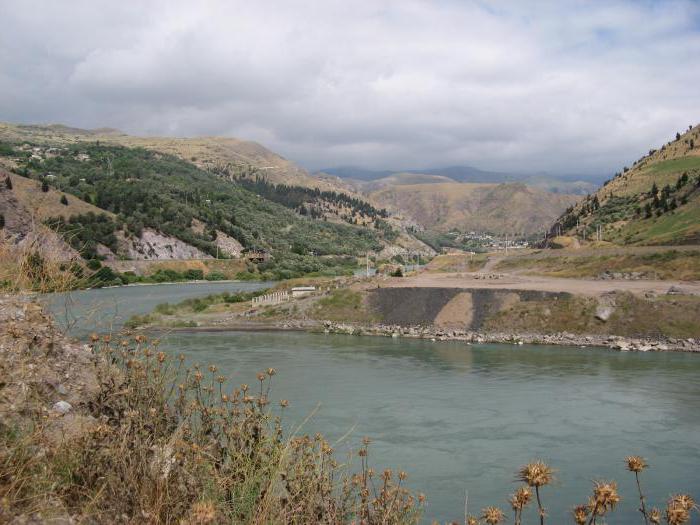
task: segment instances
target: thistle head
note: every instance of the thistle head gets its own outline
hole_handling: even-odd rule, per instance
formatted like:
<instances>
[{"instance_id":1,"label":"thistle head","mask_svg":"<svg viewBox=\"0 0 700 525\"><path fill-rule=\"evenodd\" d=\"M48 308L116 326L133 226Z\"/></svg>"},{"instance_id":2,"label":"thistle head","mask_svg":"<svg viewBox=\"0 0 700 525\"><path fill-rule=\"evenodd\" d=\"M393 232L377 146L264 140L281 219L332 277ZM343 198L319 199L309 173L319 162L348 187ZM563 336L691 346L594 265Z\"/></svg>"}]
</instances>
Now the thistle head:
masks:
<instances>
[{"instance_id":1,"label":"thistle head","mask_svg":"<svg viewBox=\"0 0 700 525\"><path fill-rule=\"evenodd\" d=\"M635 473L640 473L648 466L644 458L640 456L629 456L624 460L626 461L628 470Z\"/></svg>"},{"instance_id":2,"label":"thistle head","mask_svg":"<svg viewBox=\"0 0 700 525\"><path fill-rule=\"evenodd\" d=\"M505 520L505 516L502 510L496 507L490 506L483 509L481 518L489 525L497 525L501 523Z\"/></svg>"},{"instance_id":3,"label":"thistle head","mask_svg":"<svg viewBox=\"0 0 700 525\"><path fill-rule=\"evenodd\" d=\"M683 525L689 522L690 518L690 512L682 507L675 505L674 506L670 501L666 509L666 520L669 525Z\"/></svg>"},{"instance_id":4,"label":"thistle head","mask_svg":"<svg viewBox=\"0 0 700 525\"><path fill-rule=\"evenodd\" d=\"M585 525L587 521L587 518L590 512L590 509L588 505L577 505L572 511L575 523L578 525Z\"/></svg>"},{"instance_id":5,"label":"thistle head","mask_svg":"<svg viewBox=\"0 0 700 525\"><path fill-rule=\"evenodd\" d=\"M520 467L516 480L524 482L531 487L538 487L550 484L553 480L553 469L542 461L538 460Z\"/></svg>"},{"instance_id":6,"label":"thistle head","mask_svg":"<svg viewBox=\"0 0 700 525\"><path fill-rule=\"evenodd\" d=\"M660 525L661 521L661 513L659 509L655 507L651 509L650 510L648 514L649 520L653 525Z\"/></svg>"},{"instance_id":7,"label":"thistle head","mask_svg":"<svg viewBox=\"0 0 700 525\"><path fill-rule=\"evenodd\" d=\"M514 511L515 510L522 510L531 500L532 492L528 486L525 485L518 488L515 493L510 496L509 501Z\"/></svg>"},{"instance_id":8,"label":"thistle head","mask_svg":"<svg viewBox=\"0 0 700 525\"><path fill-rule=\"evenodd\" d=\"M601 515L608 511L612 511L620 500L620 497L617 491L617 484L613 481L609 482L599 481L594 482L593 496L591 501L591 505L597 514Z\"/></svg>"},{"instance_id":9,"label":"thistle head","mask_svg":"<svg viewBox=\"0 0 700 525\"><path fill-rule=\"evenodd\" d=\"M472 516L468 516L466 521L467 525L478 525L478 520L476 517Z\"/></svg>"},{"instance_id":10,"label":"thistle head","mask_svg":"<svg viewBox=\"0 0 700 525\"><path fill-rule=\"evenodd\" d=\"M678 494L671 497L670 502L671 503L684 509L688 511L693 510L696 506L694 499L690 495L684 494Z\"/></svg>"}]
</instances>

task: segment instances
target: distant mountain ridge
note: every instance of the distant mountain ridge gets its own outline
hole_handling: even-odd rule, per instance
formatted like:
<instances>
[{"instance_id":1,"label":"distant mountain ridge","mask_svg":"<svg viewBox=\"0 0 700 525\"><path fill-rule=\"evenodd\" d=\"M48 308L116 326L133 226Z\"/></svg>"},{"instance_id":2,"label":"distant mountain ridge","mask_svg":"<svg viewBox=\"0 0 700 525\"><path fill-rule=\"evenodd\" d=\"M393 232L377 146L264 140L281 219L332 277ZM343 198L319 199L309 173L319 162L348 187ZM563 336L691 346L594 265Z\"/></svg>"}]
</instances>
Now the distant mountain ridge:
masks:
<instances>
[{"instance_id":1,"label":"distant mountain ridge","mask_svg":"<svg viewBox=\"0 0 700 525\"><path fill-rule=\"evenodd\" d=\"M393 177L401 176L405 178L411 175L427 175L448 178L455 182L478 183L493 183L522 182L530 186L536 187L550 191L583 195L595 191L605 178L601 176L584 176L568 174L562 175L553 175L545 172L537 173L517 173L489 171L470 166L454 166L438 168L395 170L373 170L350 166L323 169L319 172L355 182L358 187L357 181L366 182L374 182ZM426 183L430 182L427 178Z\"/></svg>"}]
</instances>

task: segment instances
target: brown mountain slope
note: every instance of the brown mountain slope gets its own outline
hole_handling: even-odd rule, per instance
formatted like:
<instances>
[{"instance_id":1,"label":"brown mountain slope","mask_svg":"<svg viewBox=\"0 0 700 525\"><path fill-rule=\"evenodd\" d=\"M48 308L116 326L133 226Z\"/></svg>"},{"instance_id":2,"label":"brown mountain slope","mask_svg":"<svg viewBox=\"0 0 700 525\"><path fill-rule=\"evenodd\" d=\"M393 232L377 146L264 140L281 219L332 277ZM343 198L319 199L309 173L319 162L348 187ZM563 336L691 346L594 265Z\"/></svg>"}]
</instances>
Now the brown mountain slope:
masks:
<instances>
[{"instance_id":1,"label":"brown mountain slope","mask_svg":"<svg viewBox=\"0 0 700 525\"><path fill-rule=\"evenodd\" d=\"M554 225L553 230L581 238L596 239L598 230L603 240L621 244L655 245L662 244L691 244L700 243L700 126L695 126L680 134L657 150L653 150L633 164L631 168L626 167L594 194L583 200L560 217Z\"/></svg>"},{"instance_id":2,"label":"brown mountain slope","mask_svg":"<svg viewBox=\"0 0 700 525\"><path fill-rule=\"evenodd\" d=\"M85 141L99 141L131 147L139 147L174 155L205 169L211 169L229 166L236 167L253 166L272 183L296 185L324 190L349 192L348 188L334 184L332 179L323 180L312 176L302 168L257 143L234 138L218 137L177 138L171 137L143 137L131 136L110 128L86 130L59 125L25 125L6 123L0 123L0 139L14 142L23 140L55 145Z\"/></svg>"},{"instance_id":3,"label":"brown mountain slope","mask_svg":"<svg viewBox=\"0 0 700 525\"><path fill-rule=\"evenodd\" d=\"M577 196L550 193L529 187L521 183L488 184L484 183L453 183L403 184L382 188L369 194L371 200L392 210L399 211L427 229L446 231L454 229L461 231L487 231L497 233L522 233L529 234L546 229L553 219L578 200Z\"/></svg>"}]
</instances>

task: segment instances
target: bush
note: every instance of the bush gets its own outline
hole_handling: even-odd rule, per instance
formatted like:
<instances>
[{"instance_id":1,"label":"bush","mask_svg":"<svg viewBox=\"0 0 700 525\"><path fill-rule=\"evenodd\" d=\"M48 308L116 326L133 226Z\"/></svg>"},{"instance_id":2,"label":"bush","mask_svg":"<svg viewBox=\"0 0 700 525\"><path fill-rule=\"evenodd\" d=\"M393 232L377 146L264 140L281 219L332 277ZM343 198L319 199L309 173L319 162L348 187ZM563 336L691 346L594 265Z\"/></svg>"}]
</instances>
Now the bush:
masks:
<instances>
[{"instance_id":1,"label":"bush","mask_svg":"<svg viewBox=\"0 0 700 525\"><path fill-rule=\"evenodd\" d=\"M204 277L203 271L199 269L188 269L188 270L184 272L184 278L188 280L202 280Z\"/></svg>"},{"instance_id":2,"label":"bush","mask_svg":"<svg viewBox=\"0 0 700 525\"><path fill-rule=\"evenodd\" d=\"M219 272L210 272L210 273L206 275L205 279L208 281L218 281L225 280L227 279L226 275L223 274Z\"/></svg>"}]
</instances>

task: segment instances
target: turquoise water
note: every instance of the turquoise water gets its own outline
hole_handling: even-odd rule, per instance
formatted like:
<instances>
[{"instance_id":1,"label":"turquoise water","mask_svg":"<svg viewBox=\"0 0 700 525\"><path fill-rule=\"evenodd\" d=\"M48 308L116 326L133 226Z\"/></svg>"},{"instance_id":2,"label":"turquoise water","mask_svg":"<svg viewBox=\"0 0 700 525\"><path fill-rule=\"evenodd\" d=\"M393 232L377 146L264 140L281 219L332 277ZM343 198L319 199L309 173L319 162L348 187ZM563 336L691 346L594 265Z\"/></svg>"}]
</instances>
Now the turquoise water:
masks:
<instances>
[{"instance_id":1,"label":"turquoise water","mask_svg":"<svg viewBox=\"0 0 700 525\"><path fill-rule=\"evenodd\" d=\"M137 285L77 291L67 293L46 295L45 299L58 322L76 337L84 337L94 331L107 332L118 331L132 315L150 313L158 304L165 303L175 304L189 298L200 297L227 291L231 293L256 290L274 286L273 282L197 282L185 283L150 285Z\"/></svg>"},{"instance_id":2,"label":"turquoise water","mask_svg":"<svg viewBox=\"0 0 700 525\"><path fill-rule=\"evenodd\" d=\"M174 353L183 352L193 361L216 364L234 383L255 383L255 373L273 366L278 372L274 379L273 397L291 400L285 420L289 425L301 423L312 414L301 431L309 433L321 431L333 440L349 435L336 449L356 448L363 435L373 439L369 458L376 470L387 466L408 471L410 486L427 494L426 519L461 520L467 490L472 513L492 503L508 510L505 497L518 486L513 481L516 468L531 459L542 458L557 469L555 484L541 491L552 524L571 523L568 512L573 505L585 502L593 479L617 479L623 500L607 522L613 524L639 524L634 478L625 470L624 457L633 453L646 457L652 467L641 478L650 495L650 504L661 506L670 494L686 490L700 497L700 355L666 353L622 353L608 350L537 346L467 345L461 343L298 333L217 332L213 333L176 333L165 336L164 346ZM121 301L120 313L206 290L188 285L173 285L177 288L151 287L91 291L92 299L111 293L110 303ZM535 523L533 511L526 523Z\"/></svg>"}]
</instances>

